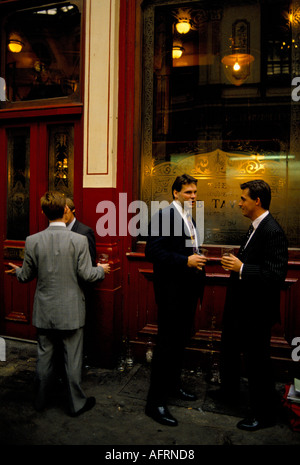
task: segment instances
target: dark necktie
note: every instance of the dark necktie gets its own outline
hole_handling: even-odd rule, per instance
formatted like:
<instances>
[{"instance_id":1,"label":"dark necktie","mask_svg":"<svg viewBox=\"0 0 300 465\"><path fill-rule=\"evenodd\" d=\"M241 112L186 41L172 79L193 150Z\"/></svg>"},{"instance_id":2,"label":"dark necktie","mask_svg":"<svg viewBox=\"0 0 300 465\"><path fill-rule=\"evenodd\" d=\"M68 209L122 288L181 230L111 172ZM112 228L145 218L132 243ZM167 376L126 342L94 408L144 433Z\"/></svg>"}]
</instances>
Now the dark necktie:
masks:
<instances>
[{"instance_id":1,"label":"dark necktie","mask_svg":"<svg viewBox=\"0 0 300 465\"><path fill-rule=\"evenodd\" d=\"M251 224L245 237L244 243L241 247L239 251L239 254L242 254L243 253L245 249L249 239L251 235L254 230L253 224Z\"/></svg>"}]
</instances>

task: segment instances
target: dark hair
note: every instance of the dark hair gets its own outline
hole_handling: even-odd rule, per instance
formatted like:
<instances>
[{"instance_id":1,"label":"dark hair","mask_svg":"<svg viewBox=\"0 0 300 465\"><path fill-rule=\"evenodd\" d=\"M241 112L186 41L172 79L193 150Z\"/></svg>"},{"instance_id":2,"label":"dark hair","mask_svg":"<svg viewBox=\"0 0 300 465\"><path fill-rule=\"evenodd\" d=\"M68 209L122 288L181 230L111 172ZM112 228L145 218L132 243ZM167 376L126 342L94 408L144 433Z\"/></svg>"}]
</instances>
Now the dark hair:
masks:
<instances>
[{"instance_id":1,"label":"dark hair","mask_svg":"<svg viewBox=\"0 0 300 465\"><path fill-rule=\"evenodd\" d=\"M258 198L260 199L262 208L266 210L268 210L270 205L271 199L271 191L270 187L265 181L261 180L252 180L254 181L249 181L244 183L239 186L243 190L248 188L249 190L249 195L251 199L255 200Z\"/></svg>"},{"instance_id":2,"label":"dark hair","mask_svg":"<svg viewBox=\"0 0 300 465\"><path fill-rule=\"evenodd\" d=\"M69 208L72 213L74 214L75 212L75 206L73 200L70 198L66 198L66 204Z\"/></svg>"},{"instance_id":3,"label":"dark hair","mask_svg":"<svg viewBox=\"0 0 300 465\"><path fill-rule=\"evenodd\" d=\"M58 219L63 218L64 214L64 210L66 205L66 198L62 193L54 191L49 191L44 194L41 199L41 207L44 213L50 221Z\"/></svg>"},{"instance_id":4,"label":"dark hair","mask_svg":"<svg viewBox=\"0 0 300 465\"><path fill-rule=\"evenodd\" d=\"M182 175L177 177L174 182L172 186L172 194L174 199L174 195L173 193L175 189L178 192L180 192L183 186L184 185L195 184L197 185L198 180L189 175L185 174Z\"/></svg>"}]
</instances>

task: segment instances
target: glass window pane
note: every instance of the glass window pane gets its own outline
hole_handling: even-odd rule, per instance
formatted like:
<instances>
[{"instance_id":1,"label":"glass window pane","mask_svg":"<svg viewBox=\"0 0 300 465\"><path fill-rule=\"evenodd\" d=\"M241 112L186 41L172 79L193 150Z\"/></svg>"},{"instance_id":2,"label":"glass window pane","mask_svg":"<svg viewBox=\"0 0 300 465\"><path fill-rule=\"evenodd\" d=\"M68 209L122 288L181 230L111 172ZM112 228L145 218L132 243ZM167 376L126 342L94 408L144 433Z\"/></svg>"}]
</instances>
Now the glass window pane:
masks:
<instances>
[{"instance_id":1,"label":"glass window pane","mask_svg":"<svg viewBox=\"0 0 300 465\"><path fill-rule=\"evenodd\" d=\"M5 22L6 40L6 71L7 99L11 102L25 101L63 97L78 98L79 92L81 18L80 9L75 3L66 2L49 6L42 6L18 11L8 15Z\"/></svg>"},{"instance_id":2,"label":"glass window pane","mask_svg":"<svg viewBox=\"0 0 300 465\"><path fill-rule=\"evenodd\" d=\"M286 230L291 248L299 246L299 165L299 104L291 99L291 69L294 76L299 76L300 22L292 19L291 11L296 12L294 5L281 0L275 1L253 2L249 0L212 3L208 1L174 2L160 2L156 0L147 2L144 12L144 71L142 169L141 198L147 203L151 214L151 201L172 200L171 187L175 177L185 172L196 177L198 181L199 200L205 200L205 244L240 244L240 237L248 227L249 221L242 216L238 205L240 198L240 184L246 180L263 179L270 184L273 192L271 211ZM190 29L187 33L178 32L176 26L178 22L189 22ZM283 40L287 46L281 49Z\"/></svg>"},{"instance_id":3,"label":"glass window pane","mask_svg":"<svg viewBox=\"0 0 300 465\"><path fill-rule=\"evenodd\" d=\"M8 172L7 203L7 239L16 240L25 240L29 233L29 186L30 182L29 161L29 154L30 132L29 128L14 128L7 131L8 149Z\"/></svg>"},{"instance_id":4,"label":"glass window pane","mask_svg":"<svg viewBox=\"0 0 300 465\"><path fill-rule=\"evenodd\" d=\"M49 126L49 190L56 190L62 192L68 197L73 198L74 166L74 128L73 124L67 124L65 125L53 125Z\"/></svg>"}]
</instances>

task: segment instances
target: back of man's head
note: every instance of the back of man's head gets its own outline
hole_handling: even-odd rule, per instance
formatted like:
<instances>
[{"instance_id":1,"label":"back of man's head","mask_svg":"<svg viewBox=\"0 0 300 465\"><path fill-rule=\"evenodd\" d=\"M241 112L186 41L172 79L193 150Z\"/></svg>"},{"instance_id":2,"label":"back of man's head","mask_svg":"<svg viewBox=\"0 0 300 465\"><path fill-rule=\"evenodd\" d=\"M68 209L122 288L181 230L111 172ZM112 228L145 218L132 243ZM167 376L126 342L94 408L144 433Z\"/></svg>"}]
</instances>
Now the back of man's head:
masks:
<instances>
[{"instance_id":1,"label":"back of man's head","mask_svg":"<svg viewBox=\"0 0 300 465\"><path fill-rule=\"evenodd\" d=\"M66 204L66 198L62 193L54 191L49 191L44 194L41 199L41 206L42 210L49 220L51 221L63 218Z\"/></svg>"}]
</instances>

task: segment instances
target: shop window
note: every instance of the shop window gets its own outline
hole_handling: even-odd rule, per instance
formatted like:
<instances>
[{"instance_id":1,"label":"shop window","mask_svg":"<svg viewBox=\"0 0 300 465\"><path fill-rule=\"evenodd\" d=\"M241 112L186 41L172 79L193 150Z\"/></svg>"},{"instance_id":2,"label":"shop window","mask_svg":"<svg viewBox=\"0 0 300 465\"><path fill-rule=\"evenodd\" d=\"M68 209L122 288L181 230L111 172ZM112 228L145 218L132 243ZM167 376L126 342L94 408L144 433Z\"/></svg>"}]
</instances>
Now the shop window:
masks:
<instances>
[{"instance_id":1,"label":"shop window","mask_svg":"<svg viewBox=\"0 0 300 465\"><path fill-rule=\"evenodd\" d=\"M74 124L66 124L62 125L49 125L49 189L64 193L68 197L73 198L74 170Z\"/></svg>"},{"instance_id":2,"label":"shop window","mask_svg":"<svg viewBox=\"0 0 300 465\"><path fill-rule=\"evenodd\" d=\"M290 74L300 76L299 62L300 32L299 12L295 1L288 5L285 1L246 1L212 2L208 1L170 2L144 1L144 33L143 117L141 197L147 204L151 215L151 201L172 201L171 187L175 177L185 172L198 179L198 199L204 201L204 243L216 245L240 243L240 237L247 229L249 221L243 217L238 206L240 198L240 183L253 179L263 179L270 184L273 192L271 211L282 225L289 238L290 247L298 247L300 230L299 185L300 152L299 143L300 129L298 103L291 98L292 92ZM277 44L289 40L290 50L277 50ZM177 31L176 23L187 26L187 31Z\"/></svg>"},{"instance_id":3,"label":"shop window","mask_svg":"<svg viewBox=\"0 0 300 465\"><path fill-rule=\"evenodd\" d=\"M3 33L2 48L5 54L2 58L1 77L6 81L6 101L2 98L1 107L20 106L28 106L32 101L36 106L41 100L45 105L45 100L50 101L61 99L65 101L80 101L80 54L81 32L81 3L76 0L72 2L59 2L48 5L33 6L29 8L15 9L20 5L19 1L12 10L3 15L4 7L2 7L2 27ZM25 2L27 6L34 2Z\"/></svg>"},{"instance_id":4,"label":"shop window","mask_svg":"<svg viewBox=\"0 0 300 465\"><path fill-rule=\"evenodd\" d=\"M26 239L30 232L30 209L37 199L34 195L30 198L30 193L34 192L37 187L37 180L30 177L30 163L36 163L36 159L33 160L30 153L30 145L35 146L47 127L48 142L47 145L47 151L41 150L38 156L42 165L48 166L48 180L42 181L43 175L38 180L38 186L44 185L44 190L55 190L61 192L67 197L73 198L74 192L74 123L56 124L47 124L41 123L38 127L38 131L30 131L30 127L20 128L19 127L7 129L7 165L8 169L7 178L7 228L6 239L22 241Z\"/></svg>"},{"instance_id":5,"label":"shop window","mask_svg":"<svg viewBox=\"0 0 300 465\"><path fill-rule=\"evenodd\" d=\"M267 77L275 79L281 78L282 79L286 78L289 82L291 70L291 60L292 50L295 46L298 47L298 43L292 39L292 11L289 3L283 2L272 4L272 9L269 4L262 14L265 14L266 19L264 22L265 32L267 43Z\"/></svg>"},{"instance_id":6,"label":"shop window","mask_svg":"<svg viewBox=\"0 0 300 465\"><path fill-rule=\"evenodd\" d=\"M29 152L30 142L30 128L14 128L7 131L8 150L7 151L8 166L7 189L7 239L16 240L24 240L29 234L29 198L30 176L30 156Z\"/></svg>"}]
</instances>

